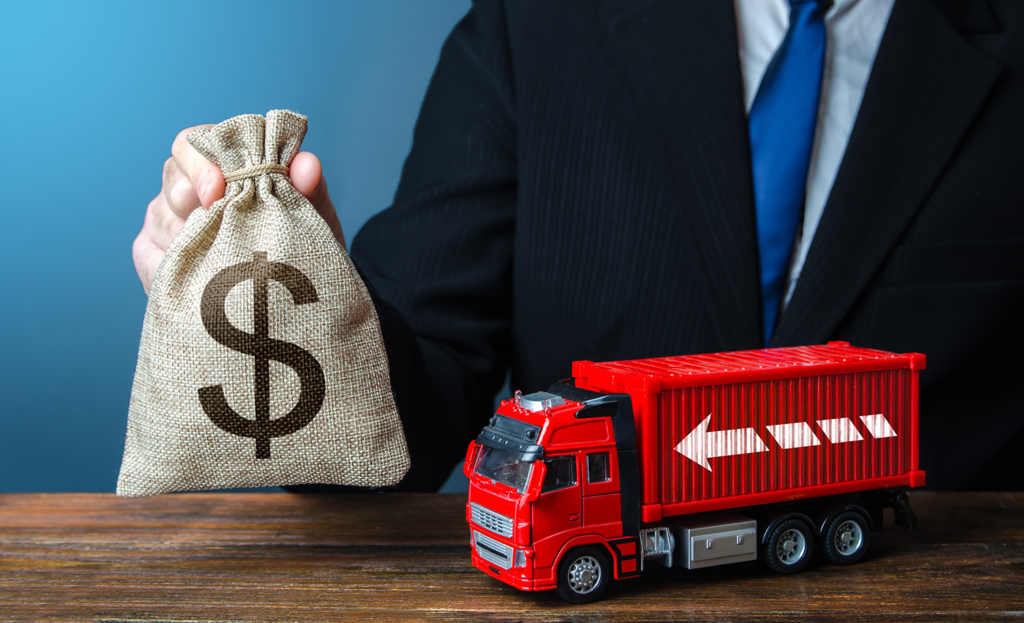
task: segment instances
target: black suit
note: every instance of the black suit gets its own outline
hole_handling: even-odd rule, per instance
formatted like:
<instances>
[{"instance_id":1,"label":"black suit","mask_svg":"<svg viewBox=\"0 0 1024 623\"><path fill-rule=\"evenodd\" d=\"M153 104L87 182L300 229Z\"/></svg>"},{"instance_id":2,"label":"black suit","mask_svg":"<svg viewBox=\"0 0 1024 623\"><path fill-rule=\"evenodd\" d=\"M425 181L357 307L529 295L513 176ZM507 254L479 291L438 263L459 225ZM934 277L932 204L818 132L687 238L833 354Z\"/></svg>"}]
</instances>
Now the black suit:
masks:
<instances>
[{"instance_id":1,"label":"black suit","mask_svg":"<svg viewBox=\"0 0 1024 623\"><path fill-rule=\"evenodd\" d=\"M608 360L758 348L762 339L758 267L748 139L732 0L567 1L480 0L447 41L428 91L393 206L370 220L353 242L352 256L375 291L391 362L394 388L414 457L406 488L436 488L491 413L491 400L511 365L513 386L529 393L568 376L573 359ZM897 0L884 34L849 144L790 304L773 335L771 346L820 343L839 338L860 346L927 353L928 369L922 376L922 452L930 484L943 488L1020 488L1024 480L1012 454L1023 443L1024 367L1019 359L1024 333L1018 326L1024 300L1024 2Z\"/></svg>"}]
</instances>

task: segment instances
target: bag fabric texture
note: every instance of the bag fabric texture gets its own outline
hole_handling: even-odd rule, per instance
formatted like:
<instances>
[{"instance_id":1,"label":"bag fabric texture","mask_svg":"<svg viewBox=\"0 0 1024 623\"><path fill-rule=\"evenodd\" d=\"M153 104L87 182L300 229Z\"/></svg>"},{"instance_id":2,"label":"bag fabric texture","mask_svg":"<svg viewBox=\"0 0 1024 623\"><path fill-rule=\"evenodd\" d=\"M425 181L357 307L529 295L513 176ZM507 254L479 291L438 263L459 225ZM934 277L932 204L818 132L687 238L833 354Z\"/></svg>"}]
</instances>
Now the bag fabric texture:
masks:
<instances>
[{"instance_id":1,"label":"bag fabric texture","mask_svg":"<svg viewBox=\"0 0 1024 623\"><path fill-rule=\"evenodd\" d=\"M179 491L317 483L380 487L397 483L409 469L408 451L391 390L387 359L376 313L367 289L350 258L313 207L291 184L286 169L298 152L307 128L307 117L285 110L274 110L265 115L243 115L188 134L190 144L225 173L225 196L208 209L195 209L172 242L157 271L148 301L131 397L125 450L116 494L131 497Z\"/></svg>"}]
</instances>

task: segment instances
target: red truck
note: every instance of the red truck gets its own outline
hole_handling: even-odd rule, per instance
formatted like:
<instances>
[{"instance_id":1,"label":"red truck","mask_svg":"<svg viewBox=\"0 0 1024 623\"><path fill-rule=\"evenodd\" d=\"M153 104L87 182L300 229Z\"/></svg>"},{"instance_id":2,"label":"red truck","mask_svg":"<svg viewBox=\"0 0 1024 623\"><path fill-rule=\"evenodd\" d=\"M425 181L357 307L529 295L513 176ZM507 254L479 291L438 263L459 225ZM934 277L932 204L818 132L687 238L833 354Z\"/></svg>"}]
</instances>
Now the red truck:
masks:
<instances>
[{"instance_id":1,"label":"red truck","mask_svg":"<svg viewBox=\"0 0 1024 623\"><path fill-rule=\"evenodd\" d=\"M600 363L573 362L574 385L564 381L540 392L505 400L467 452L463 470L470 479L467 518L471 528L472 562L480 570L520 590L553 590L573 604L597 600L611 581L635 577L650 563L694 569L761 558L773 572L794 573L804 567L816 547L833 563L850 564L863 557L871 531L881 529L884 507L893 508L896 523L914 529L916 520L905 493L891 488L923 486L926 474L918 469L918 372L926 367L924 354L896 354L834 342L824 345Z\"/></svg>"}]
</instances>

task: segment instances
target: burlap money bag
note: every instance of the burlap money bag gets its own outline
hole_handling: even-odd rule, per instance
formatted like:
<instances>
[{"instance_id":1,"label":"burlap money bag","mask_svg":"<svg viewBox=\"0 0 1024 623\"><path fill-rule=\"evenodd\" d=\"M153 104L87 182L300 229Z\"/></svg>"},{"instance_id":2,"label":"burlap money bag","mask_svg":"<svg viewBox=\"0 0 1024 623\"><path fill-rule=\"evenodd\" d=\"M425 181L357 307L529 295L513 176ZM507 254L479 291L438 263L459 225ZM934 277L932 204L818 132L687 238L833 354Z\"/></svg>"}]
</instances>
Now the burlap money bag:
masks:
<instances>
[{"instance_id":1,"label":"burlap money bag","mask_svg":"<svg viewBox=\"0 0 1024 623\"><path fill-rule=\"evenodd\" d=\"M306 132L306 117L287 111L270 111L267 116L243 115L191 133L187 138L198 151L221 168L227 181L225 196L208 210L197 209L174 239L158 269L149 297L130 405L126 444L117 490L119 496L140 496L185 490L315 483L379 486L397 483L410 466L405 441L391 391L388 367L377 317L367 290L350 259L313 207L291 184L286 171Z\"/></svg>"}]
</instances>

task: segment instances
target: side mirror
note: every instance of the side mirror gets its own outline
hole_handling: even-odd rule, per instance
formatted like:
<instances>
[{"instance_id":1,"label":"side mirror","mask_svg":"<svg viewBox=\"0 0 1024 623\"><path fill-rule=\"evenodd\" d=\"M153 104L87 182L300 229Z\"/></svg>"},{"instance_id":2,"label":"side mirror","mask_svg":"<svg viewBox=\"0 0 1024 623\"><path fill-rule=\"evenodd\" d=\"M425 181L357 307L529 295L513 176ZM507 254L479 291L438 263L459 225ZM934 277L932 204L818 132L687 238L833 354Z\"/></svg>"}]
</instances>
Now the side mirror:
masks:
<instances>
[{"instance_id":1,"label":"side mirror","mask_svg":"<svg viewBox=\"0 0 1024 623\"><path fill-rule=\"evenodd\" d=\"M542 461L536 461L534 465L533 472L524 497L524 502L533 502L538 498L542 490L545 479L547 468L546 464Z\"/></svg>"},{"instance_id":2,"label":"side mirror","mask_svg":"<svg viewBox=\"0 0 1024 623\"><path fill-rule=\"evenodd\" d=\"M464 462L463 469L464 474L468 477L471 477L474 467L475 460L477 456L479 445L474 441L469 444Z\"/></svg>"}]
</instances>

